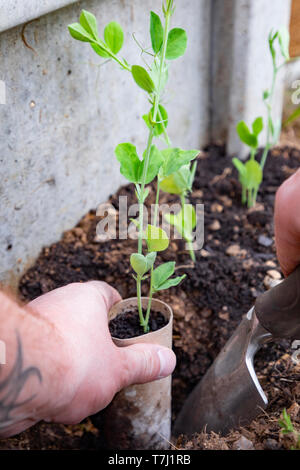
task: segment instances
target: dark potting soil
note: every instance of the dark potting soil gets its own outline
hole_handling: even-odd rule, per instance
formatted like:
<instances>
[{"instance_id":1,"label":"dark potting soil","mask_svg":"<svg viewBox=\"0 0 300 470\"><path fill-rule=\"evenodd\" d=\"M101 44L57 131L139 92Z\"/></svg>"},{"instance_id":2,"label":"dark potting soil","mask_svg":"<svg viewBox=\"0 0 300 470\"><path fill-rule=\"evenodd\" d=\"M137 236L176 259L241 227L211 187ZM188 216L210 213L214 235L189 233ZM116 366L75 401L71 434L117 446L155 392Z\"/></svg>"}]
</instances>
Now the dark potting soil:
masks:
<instances>
[{"instance_id":1,"label":"dark potting soil","mask_svg":"<svg viewBox=\"0 0 300 470\"><path fill-rule=\"evenodd\" d=\"M191 203L205 203L205 242L202 250L196 253L197 262L193 268L183 242L172 239L169 249L157 255L157 263L174 260L179 268L177 275L186 273L187 277L180 285L160 294L159 298L170 304L174 314L173 346L178 359L173 378L172 402L174 419L188 394L205 373L246 312L253 304L257 296L264 291L269 279L280 272L274 246L273 215L275 193L280 184L300 166L300 153L298 149L286 147L274 149L268 159L257 205L249 210L241 205L241 189L237 179L237 173L222 147L212 146L200 155ZM27 272L20 281L19 290L22 300L28 301L55 288L74 282L83 282L93 279L106 281L118 289L123 298L135 297L135 285L128 262L130 255L136 248L136 240L113 240L100 243L95 240L96 226L100 219L92 211L85 215L75 228L66 232L59 242L44 248L33 266ZM246 438L255 449L287 449L293 445L287 436L281 435L278 421L283 408L287 408L296 430L300 431L300 367L291 361L290 341L283 340L265 346L257 355L255 363L256 372L269 401L268 409L248 426L228 434L223 438L213 433L196 435L190 440L183 436L176 444L176 448L199 449L235 449ZM102 412L75 426L67 426L42 423L14 438L0 441L0 449L91 449L103 447ZM118 212L120 196L128 196L128 205L135 202L134 185L126 185L111 197L110 201ZM161 193L160 203L175 202L177 198ZM155 204L155 192L151 185L147 204ZM148 295L148 284L144 282L141 295Z\"/></svg>"},{"instance_id":2,"label":"dark potting soil","mask_svg":"<svg viewBox=\"0 0 300 470\"><path fill-rule=\"evenodd\" d=\"M125 310L115 318L109 322L109 329L112 336L116 338L122 339L131 338L139 336L146 334L143 328L140 324L138 310L137 308ZM153 332L158 330L164 327L168 323L164 316L159 312L154 311L150 313L149 324L149 332ZM143 311L144 319L147 312Z\"/></svg>"}]
</instances>

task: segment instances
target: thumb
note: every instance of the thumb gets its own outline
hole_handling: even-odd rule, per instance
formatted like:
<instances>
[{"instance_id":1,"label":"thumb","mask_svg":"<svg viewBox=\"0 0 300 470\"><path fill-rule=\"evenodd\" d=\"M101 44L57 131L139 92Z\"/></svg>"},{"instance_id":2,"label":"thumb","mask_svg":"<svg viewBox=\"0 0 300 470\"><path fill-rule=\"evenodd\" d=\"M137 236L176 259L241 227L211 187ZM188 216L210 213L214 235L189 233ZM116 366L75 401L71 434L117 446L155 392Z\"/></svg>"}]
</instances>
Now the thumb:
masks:
<instances>
[{"instance_id":1,"label":"thumb","mask_svg":"<svg viewBox=\"0 0 300 470\"><path fill-rule=\"evenodd\" d=\"M124 370L124 375L122 378L122 388L132 384L140 384L152 381L166 377L172 373L176 364L176 357L174 353L171 349L155 344L137 344L122 348L120 348L120 352L122 359L122 374Z\"/></svg>"}]
</instances>

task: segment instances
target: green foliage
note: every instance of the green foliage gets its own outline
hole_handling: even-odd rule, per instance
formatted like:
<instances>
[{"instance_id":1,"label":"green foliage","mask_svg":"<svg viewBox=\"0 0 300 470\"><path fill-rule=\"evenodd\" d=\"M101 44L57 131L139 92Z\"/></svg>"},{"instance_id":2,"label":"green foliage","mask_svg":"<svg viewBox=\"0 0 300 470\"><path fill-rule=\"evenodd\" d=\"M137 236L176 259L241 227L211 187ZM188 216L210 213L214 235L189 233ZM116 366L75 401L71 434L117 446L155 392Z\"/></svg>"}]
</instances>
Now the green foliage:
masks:
<instances>
[{"instance_id":1,"label":"green foliage","mask_svg":"<svg viewBox=\"0 0 300 470\"><path fill-rule=\"evenodd\" d=\"M143 67L138 65L134 65L131 69L132 75L137 85L144 90L149 93L151 93L155 90L155 86L153 81L146 69Z\"/></svg>"},{"instance_id":2,"label":"green foliage","mask_svg":"<svg viewBox=\"0 0 300 470\"><path fill-rule=\"evenodd\" d=\"M240 121L237 125L236 129L238 134L241 141L250 147L254 149L257 149L258 145L258 135L262 132L263 128L263 121L262 117L259 117L253 122L252 127L252 133L244 121Z\"/></svg>"},{"instance_id":3,"label":"green foliage","mask_svg":"<svg viewBox=\"0 0 300 470\"><path fill-rule=\"evenodd\" d=\"M82 10L79 20L79 23L74 23L68 26L70 34L74 39L84 42L89 42L94 51L102 58L110 58L116 61L123 68L127 70L131 70L129 64L124 60L122 61L115 55L121 50L124 39L124 34L122 28L117 22L113 21L106 25L104 32L104 40L100 39L98 33L97 21L94 15L86 10Z\"/></svg>"},{"instance_id":4,"label":"green foliage","mask_svg":"<svg viewBox=\"0 0 300 470\"><path fill-rule=\"evenodd\" d=\"M192 186L197 162L195 162L191 168L189 164L183 166L177 171L168 176L164 177L162 174L161 177L160 188L165 192L172 194L183 195L192 190Z\"/></svg>"},{"instance_id":5,"label":"green foliage","mask_svg":"<svg viewBox=\"0 0 300 470\"><path fill-rule=\"evenodd\" d=\"M149 253L150 252L158 252L163 251L167 249L169 245L169 240L167 235L165 231L159 227L154 226L149 224L145 232L145 237L147 244Z\"/></svg>"},{"instance_id":6,"label":"green foliage","mask_svg":"<svg viewBox=\"0 0 300 470\"><path fill-rule=\"evenodd\" d=\"M122 143L117 146L115 150L116 157L120 164L120 171L123 176L129 181L135 183L140 183L140 176L141 162L139 158L137 153L136 148L133 144L129 143Z\"/></svg>"},{"instance_id":7,"label":"green foliage","mask_svg":"<svg viewBox=\"0 0 300 470\"><path fill-rule=\"evenodd\" d=\"M129 181L135 183L141 183L143 176L145 177L145 183L147 184L151 182L157 175L163 160L160 152L155 145L152 145L150 151L150 160L148 165L146 174L144 175L144 169L146 158L146 150L144 153L143 160L139 159L136 148L133 144L129 143L122 143L117 146L115 150L116 157L120 164L120 171L123 176Z\"/></svg>"},{"instance_id":8,"label":"green foliage","mask_svg":"<svg viewBox=\"0 0 300 470\"><path fill-rule=\"evenodd\" d=\"M292 423L291 419L287 412L285 408L284 409L282 413L282 419L279 419L278 422L281 428L281 432L284 434L286 434L294 432L294 427Z\"/></svg>"},{"instance_id":9,"label":"green foliage","mask_svg":"<svg viewBox=\"0 0 300 470\"><path fill-rule=\"evenodd\" d=\"M179 57L183 56L186 50L187 44L187 36L185 30L178 28L174 28L169 32L167 46L166 55L166 59L171 60L177 59Z\"/></svg>"},{"instance_id":10,"label":"green foliage","mask_svg":"<svg viewBox=\"0 0 300 470\"><path fill-rule=\"evenodd\" d=\"M94 15L86 10L82 10L80 17L79 22L83 29L90 34L93 38L97 40L98 36L98 32L97 21Z\"/></svg>"},{"instance_id":11,"label":"green foliage","mask_svg":"<svg viewBox=\"0 0 300 470\"><path fill-rule=\"evenodd\" d=\"M123 45L124 39L124 34L122 29L118 22L112 21L105 27L104 34L104 38L106 43L110 49L114 54L117 54L121 49Z\"/></svg>"},{"instance_id":12,"label":"green foliage","mask_svg":"<svg viewBox=\"0 0 300 470\"><path fill-rule=\"evenodd\" d=\"M240 121L237 125L237 132L241 141L250 147L251 155L250 159L244 164L239 159L235 158L232 160L239 173L239 180L242 186L242 202L245 204L248 200L248 207L252 207L256 202L256 196L261 183L263 176L262 170L259 164L255 159L255 155L259 144L258 137L264 128L263 119L262 117L257 117L252 124L252 132L244 121Z\"/></svg>"},{"instance_id":13,"label":"green foliage","mask_svg":"<svg viewBox=\"0 0 300 470\"><path fill-rule=\"evenodd\" d=\"M194 207L190 204L185 204L177 214L168 213L164 214L164 218L167 220L169 224L174 226L181 236L187 241L192 241L193 237L192 232L196 225L196 213Z\"/></svg>"},{"instance_id":14,"label":"green foliage","mask_svg":"<svg viewBox=\"0 0 300 470\"><path fill-rule=\"evenodd\" d=\"M237 169L239 173L239 180L241 184L243 189L243 193L244 197L242 202L245 203L248 201L248 207L252 207L256 201L256 195L257 193L263 178L263 174L262 169L260 165L257 161L252 158L248 160L245 164L238 159L233 157L233 164Z\"/></svg>"},{"instance_id":15,"label":"green foliage","mask_svg":"<svg viewBox=\"0 0 300 470\"><path fill-rule=\"evenodd\" d=\"M132 254L130 258L130 263L133 269L136 273L137 275L141 277L150 270L154 263L156 258L156 253L154 252L150 252L152 253L149 253L145 256L141 254L137 253Z\"/></svg>"},{"instance_id":16,"label":"green foliage","mask_svg":"<svg viewBox=\"0 0 300 470\"><path fill-rule=\"evenodd\" d=\"M284 121L283 126L285 127L293 122L300 117L300 107L299 107L292 113L291 113L289 117Z\"/></svg>"},{"instance_id":17,"label":"green foliage","mask_svg":"<svg viewBox=\"0 0 300 470\"><path fill-rule=\"evenodd\" d=\"M161 171L161 178L163 179L166 177L171 175L184 166L185 166L191 161L195 159L199 153L199 150L194 150L186 151L179 148L167 148L169 149L162 150L161 153L163 157L163 163Z\"/></svg>"},{"instance_id":18,"label":"green foliage","mask_svg":"<svg viewBox=\"0 0 300 470\"><path fill-rule=\"evenodd\" d=\"M154 136L158 136L162 134L164 131L164 127L167 128L168 124L168 114L165 108L161 105L159 105L159 110L162 120L163 121L158 121L154 122L153 115L154 117L154 107L152 107L148 114L143 116L143 119L149 129L154 128Z\"/></svg>"},{"instance_id":19,"label":"green foliage","mask_svg":"<svg viewBox=\"0 0 300 470\"><path fill-rule=\"evenodd\" d=\"M163 28L160 17L155 13L152 10L150 13L150 32L152 48L155 54L159 53L161 49L163 42L164 29Z\"/></svg>"},{"instance_id":20,"label":"green foliage","mask_svg":"<svg viewBox=\"0 0 300 470\"><path fill-rule=\"evenodd\" d=\"M293 440L295 444L295 445L291 447L291 450L300 450L300 433L297 432L294 427L289 414L288 414L286 409L284 408L283 412L282 413L281 419L278 420L278 423L281 429L281 433L284 435L289 435Z\"/></svg>"},{"instance_id":21,"label":"green foliage","mask_svg":"<svg viewBox=\"0 0 300 470\"><path fill-rule=\"evenodd\" d=\"M79 24L78 23L74 23L68 26L68 27L70 34L74 39L84 42L89 42L93 41L93 37Z\"/></svg>"},{"instance_id":22,"label":"green foliage","mask_svg":"<svg viewBox=\"0 0 300 470\"><path fill-rule=\"evenodd\" d=\"M178 285L185 276L171 278L175 268L175 263L167 263L154 269L156 253L167 249L169 245L169 240L165 231L157 226L156 220L144 230L143 225L143 205L149 193L149 189L144 187L157 178L163 190L179 194L181 198L191 189L197 164L190 163L197 157L198 150L183 150L179 148L172 148L167 131L169 119L167 111L161 102L161 96L165 88L169 75L169 62L180 57L185 53L187 46L187 34L183 29L179 28L170 29L170 21L175 9L174 0L163 0L163 7L164 23L158 14L150 11L150 36L152 48L154 54L150 53L135 40L144 55L153 57L153 63L145 67L137 64L132 66L123 58L119 58L118 54L123 47L124 39L124 33L119 23L112 21L105 26L103 39L99 37L97 21L94 15L86 10L82 10L78 23L74 23L68 26L70 34L74 39L89 43L97 55L105 59L113 60L124 70L128 71L139 88L148 94L151 109L143 118L149 130L147 145L142 158L139 157L136 147L131 143L127 142L117 145L115 152L116 157L120 164L120 172L128 181L135 184L135 192L139 205L139 219L133 221L138 229L138 252L131 255L130 262L135 273L134 277L137 283L138 310L141 324L147 333L152 296L154 292ZM193 208L179 215L172 222L177 225L186 239L190 239L190 234L193 229L195 220L195 212ZM141 301L141 282L150 275L150 283L149 300L145 318L142 310ZM169 148L160 150L154 145L153 139L162 135ZM146 255L143 254L143 240L146 240L148 251ZM159 189L157 189L156 201L159 201Z\"/></svg>"},{"instance_id":23,"label":"green foliage","mask_svg":"<svg viewBox=\"0 0 300 470\"><path fill-rule=\"evenodd\" d=\"M153 272L153 288L154 292L167 289L173 286L177 286L186 276L186 275L179 276L171 279L168 279L174 274L175 266L175 262L168 262L163 264L156 268Z\"/></svg>"},{"instance_id":24,"label":"green foliage","mask_svg":"<svg viewBox=\"0 0 300 470\"><path fill-rule=\"evenodd\" d=\"M150 151L150 157L149 159L147 171L145 175L145 183L148 184L154 180L154 179L158 174L160 168L163 162L162 156L161 153L155 145L152 145ZM147 150L145 150L141 167L141 172L140 177L142 183L142 178L144 166L146 161L146 154Z\"/></svg>"},{"instance_id":25,"label":"green foliage","mask_svg":"<svg viewBox=\"0 0 300 470\"><path fill-rule=\"evenodd\" d=\"M272 116L272 109L273 99L277 75L281 67L290 60L289 51L289 44L290 38L288 30L284 27L276 31L271 31L268 36L268 44L273 66L272 87L263 91L262 98L267 110L266 126L267 134L267 142L259 165L255 159L255 155L259 146L258 137L264 127L262 116L255 119L252 125L252 132L243 120L237 124L237 133L241 141L250 147L251 155L249 161L244 164L234 157L233 162L239 173L239 180L242 186L242 203L248 202L248 207L252 207L256 202L256 197L261 183L263 179L263 172L267 156L270 148L278 142L281 129L281 122L274 123ZM285 62L278 65L278 51Z\"/></svg>"},{"instance_id":26,"label":"green foliage","mask_svg":"<svg viewBox=\"0 0 300 470\"><path fill-rule=\"evenodd\" d=\"M278 32L278 37L281 53L283 58L287 61L291 60L290 59L289 50L290 39L290 35L288 29L285 27L281 27Z\"/></svg>"}]
</instances>

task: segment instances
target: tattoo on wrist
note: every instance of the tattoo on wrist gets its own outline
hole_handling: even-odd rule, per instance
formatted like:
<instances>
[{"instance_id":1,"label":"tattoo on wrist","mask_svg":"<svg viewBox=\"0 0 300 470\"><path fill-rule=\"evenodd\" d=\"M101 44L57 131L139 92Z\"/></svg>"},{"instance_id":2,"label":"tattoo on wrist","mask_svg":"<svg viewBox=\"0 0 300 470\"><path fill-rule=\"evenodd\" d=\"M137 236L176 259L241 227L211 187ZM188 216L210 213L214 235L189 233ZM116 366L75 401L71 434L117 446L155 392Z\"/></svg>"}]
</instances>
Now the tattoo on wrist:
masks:
<instances>
[{"instance_id":1,"label":"tattoo on wrist","mask_svg":"<svg viewBox=\"0 0 300 470\"><path fill-rule=\"evenodd\" d=\"M3 380L1 380L1 373L7 365L6 366L0 365L0 429L8 426L19 420L21 418L14 412L35 398L36 394L34 394L25 399L18 401L20 395L25 385L30 377L36 377L41 384L42 382L42 376L40 370L34 366L24 368L23 359L23 350L21 338L17 332L17 352L15 362L8 376Z\"/></svg>"}]
</instances>

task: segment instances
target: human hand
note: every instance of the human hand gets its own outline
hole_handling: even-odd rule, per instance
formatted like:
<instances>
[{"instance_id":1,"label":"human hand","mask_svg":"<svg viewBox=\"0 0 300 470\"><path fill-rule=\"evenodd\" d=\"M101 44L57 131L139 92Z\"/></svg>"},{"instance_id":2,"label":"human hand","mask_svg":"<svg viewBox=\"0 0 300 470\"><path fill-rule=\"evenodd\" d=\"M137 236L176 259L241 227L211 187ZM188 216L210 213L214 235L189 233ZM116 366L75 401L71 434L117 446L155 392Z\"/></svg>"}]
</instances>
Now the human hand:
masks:
<instances>
[{"instance_id":1,"label":"human hand","mask_svg":"<svg viewBox=\"0 0 300 470\"><path fill-rule=\"evenodd\" d=\"M121 299L117 291L104 282L92 281L85 283L74 283L52 291L34 300L28 304L16 323L22 344L23 364L17 382L23 384L11 408L14 424L1 430L1 392L0 396L0 435L6 437L20 432L41 420L69 424L74 424L106 407L120 389L131 384L148 382L171 374L175 366L176 360L174 353L169 349L155 344L141 344L120 348L114 345L109 332L107 318L108 312L112 305ZM9 359L8 364L13 364L16 369L16 359ZM27 401L22 408L16 404L21 401ZM8 346L9 350L15 350L15 346ZM29 369L35 372L30 378ZM22 380L26 373L29 380Z\"/></svg>"},{"instance_id":2,"label":"human hand","mask_svg":"<svg viewBox=\"0 0 300 470\"><path fill-rule=\"evenodd\" d=\"M275 203L275 215L274 219L275 225L275 236L277 255L282 270L285 276L287 276L292 273L295 268L300 264L300 170L299 170L284 182L277 191Z\"/></svg>"}]
</instances>

